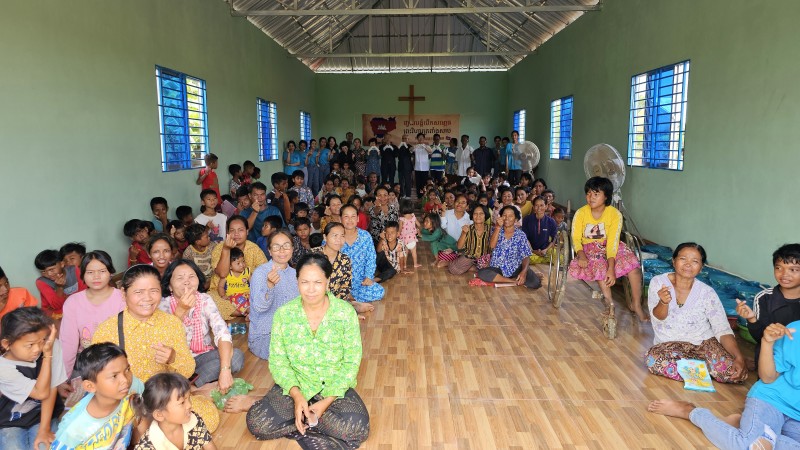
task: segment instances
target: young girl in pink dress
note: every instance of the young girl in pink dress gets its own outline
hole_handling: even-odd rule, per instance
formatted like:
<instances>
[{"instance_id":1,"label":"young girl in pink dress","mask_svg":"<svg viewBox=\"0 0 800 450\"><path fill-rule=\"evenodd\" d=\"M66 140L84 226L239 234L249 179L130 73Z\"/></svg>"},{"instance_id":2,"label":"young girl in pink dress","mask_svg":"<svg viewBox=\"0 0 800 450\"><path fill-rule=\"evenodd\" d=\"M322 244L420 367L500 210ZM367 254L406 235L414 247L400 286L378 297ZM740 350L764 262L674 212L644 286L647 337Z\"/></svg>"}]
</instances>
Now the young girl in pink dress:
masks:
<instances>
[{"instance_id":1,"label":"young girl in pink dress","mask_svg":"<svg viewBox=\"0 0 800 450\"><path fill-rule=\"evenodd\" d=\"M639 261L631 250L619 240L623 219L621 213L615 207L610 206L614 188L610 180L600 177L593 177L586 181L585 189L587 204L576 211L572 226L572 238L576 256L569 266L569 276L586 281L597 281L607 304L610 305L612 301L611 287L616 283L616 279L627 275L631 286L633 309L641 321L649 320L647 313L643 311L641 306L642 288L642 274Z\"/></svg>"},{"instance_id":2,"label":"young girl in pink dress","mask_svg":"<svg viewBox=\"0 0 800 450\"><path fill-rule=\"evenodd\" d=\"M414 213L414 208L413 201L409 199L405 199L400 202L400 216L398 220L400 228L399 239L411 253L414 269L422 266L418 264L416 248L417 238L420 228L420 224Z\"/></svg>"}]
</instances>

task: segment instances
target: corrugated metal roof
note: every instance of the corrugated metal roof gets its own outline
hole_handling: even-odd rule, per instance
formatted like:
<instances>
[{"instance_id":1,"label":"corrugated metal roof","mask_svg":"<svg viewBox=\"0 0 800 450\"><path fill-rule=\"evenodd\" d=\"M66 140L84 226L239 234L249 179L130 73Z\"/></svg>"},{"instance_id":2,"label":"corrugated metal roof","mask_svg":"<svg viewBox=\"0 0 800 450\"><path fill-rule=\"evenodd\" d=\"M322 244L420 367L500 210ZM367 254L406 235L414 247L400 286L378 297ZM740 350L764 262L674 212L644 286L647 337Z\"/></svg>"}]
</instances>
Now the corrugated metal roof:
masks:
<instances>
[{"instance_id":1,"label":"corrugated metal roof","mask_svg":"<svg viewBox=\"0 0 800 450\"><path fill-rule=\"evenodd\" d=\"M496 71L508 70L531 52L585 13L577 10L502 12L489 12L488 8L556 7L574 7L599 6L599 0L300 0L225 0L231 5L233 14L242 15L313 70L320 73L363 72ZM422 15L384 15L381 10L407 10L422 14L424 8L481 8L478 13ZM273 15L287 10L337 12L330 15ZM353 10L369 10L353 14ZM442 54L455 53L452 57ZM374 54L391 55L378 57ZM475 55L464 54L481 52Z\"/></svg>"}]
</instances>

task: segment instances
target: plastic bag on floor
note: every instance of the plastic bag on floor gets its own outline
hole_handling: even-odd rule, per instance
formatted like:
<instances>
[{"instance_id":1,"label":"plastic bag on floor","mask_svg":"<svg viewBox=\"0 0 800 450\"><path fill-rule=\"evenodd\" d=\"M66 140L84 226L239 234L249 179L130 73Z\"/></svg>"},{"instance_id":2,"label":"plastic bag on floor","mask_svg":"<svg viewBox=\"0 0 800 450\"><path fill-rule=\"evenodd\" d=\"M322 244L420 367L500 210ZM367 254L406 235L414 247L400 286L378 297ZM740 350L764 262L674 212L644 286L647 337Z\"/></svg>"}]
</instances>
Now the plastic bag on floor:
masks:
<instances>
[{"instance_id":1,"label":"plastic bag on floor","mask_svg":"<svg viewBox=\"0 0 800 450\"><path fill-rule=\"evenodd\" d=\"M214 403L218 409L222 410L227 400L232 397L238 395L245 395L255 387L246 381L240 378L235 378L232 385L231 389L224 395L217 389L212 390L211 397Z\"/></svg>"}]
</instances>

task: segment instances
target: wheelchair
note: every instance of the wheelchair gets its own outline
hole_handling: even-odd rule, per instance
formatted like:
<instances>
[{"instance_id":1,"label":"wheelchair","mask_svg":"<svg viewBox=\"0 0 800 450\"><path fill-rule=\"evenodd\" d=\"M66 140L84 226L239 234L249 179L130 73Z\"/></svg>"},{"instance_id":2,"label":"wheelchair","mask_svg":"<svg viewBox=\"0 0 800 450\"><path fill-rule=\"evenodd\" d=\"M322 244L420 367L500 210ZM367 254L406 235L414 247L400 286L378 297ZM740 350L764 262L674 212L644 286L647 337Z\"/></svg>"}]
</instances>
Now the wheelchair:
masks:
<instances>
[{"instance_id":1,"label":"wheelchair","mask_svg":"<svg viewBox=\"0 0 800 450\"><path fill-rule=\"evenodd\" d=\"M560 230L557 235L554 254L550 259L549 268L547 292L549 300L555 308L560 308L565 296L569 264L575 257L575 252L572 243L571 233L567 230ZM617 323L615 315L615 305L612 299L604 299L602 293L594 288L591 284L587 283L592 290L592 298L603 300L607 309L601 316L603 323L603 333L609 339L615 339L617 332ZM642 239L624 228L620 238L633 252L641 263L641 253ZM626 304L629 310L633 312L633 292L627 277L623 277L622 284ZM644 303L644 294L642 299Z\"/></svg>"}]
</instances>

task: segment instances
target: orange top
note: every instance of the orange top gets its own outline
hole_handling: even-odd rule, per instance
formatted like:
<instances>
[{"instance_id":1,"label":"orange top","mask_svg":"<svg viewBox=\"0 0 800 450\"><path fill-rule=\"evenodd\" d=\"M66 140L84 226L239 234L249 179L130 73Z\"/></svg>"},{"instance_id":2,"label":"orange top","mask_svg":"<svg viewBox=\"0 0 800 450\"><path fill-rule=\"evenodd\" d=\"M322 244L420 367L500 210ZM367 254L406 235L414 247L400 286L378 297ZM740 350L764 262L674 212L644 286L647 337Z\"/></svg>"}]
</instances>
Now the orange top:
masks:
<instances>
[{"instance_id":1,"label":"orange top","mask_svg":"<svg viewBox=\"0 0 800 450\"><path fill-rule=\"evenodd\" d=\"M39 306L39 301L26 289L22 287L12 287L9 291L8 299L5 305L0 312L0 319L8 313L18 308L32 306Z\"/></svg>"}]
</instances>

